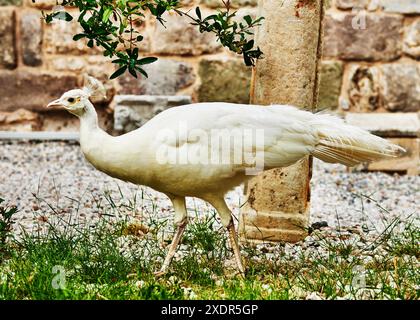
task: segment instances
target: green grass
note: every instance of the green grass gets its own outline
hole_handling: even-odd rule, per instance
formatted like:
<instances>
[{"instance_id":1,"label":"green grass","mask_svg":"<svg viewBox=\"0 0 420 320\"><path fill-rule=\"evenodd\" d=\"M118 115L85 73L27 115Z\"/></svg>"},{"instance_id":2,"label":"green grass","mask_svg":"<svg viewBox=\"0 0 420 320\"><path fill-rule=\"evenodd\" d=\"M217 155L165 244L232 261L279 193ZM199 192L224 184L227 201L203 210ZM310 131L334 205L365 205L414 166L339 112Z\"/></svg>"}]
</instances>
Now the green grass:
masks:
<instances>
[{"instance_id":1,"label":"green grass","mask_svg":"<svg viewBox=\"0 0 420 320\"><path fill-rule=\"evenodd\" d=\"M148 232L137 223L115 217L136 209L139 201L144 201L146 197L126 199L121 192L119 199L114 199L109 192L95 202L102 213L102 218L94 226L71 222L58 218L40 222L40 231L30 233L25 232L19 237L8 237L6 248L0 256L0 299L304 299L309 293L316 293L324 298L335 299L341 297L363 299L420 299L419 248L420 233L415 218L405 222L394 220L381 235L360 245L341 237L335 238L324 232L313 231L314 245L295 254L288 253L282 244L273 247L275 251L270 254L250 245L243 245L242 252L246 256L247 272L246 280L237 276L234 267L226 265L226 261L232 262L232 257L223 228L214 229L215 215L210 214L207 218L197 217L191 219L179 251L183 255L174 260L168 275L158 279L152 274L159 269L166 252L165 242L161 240L165 221L149 218L141 223L148 225ZM356 281L363 274L364 287L359 290ZM51 212L60 211L49 204ZM75 206L74 214L78 214L79 206ZM60 272L65 272L65 277L60 277Z\"/></svg>"}]
</instances>

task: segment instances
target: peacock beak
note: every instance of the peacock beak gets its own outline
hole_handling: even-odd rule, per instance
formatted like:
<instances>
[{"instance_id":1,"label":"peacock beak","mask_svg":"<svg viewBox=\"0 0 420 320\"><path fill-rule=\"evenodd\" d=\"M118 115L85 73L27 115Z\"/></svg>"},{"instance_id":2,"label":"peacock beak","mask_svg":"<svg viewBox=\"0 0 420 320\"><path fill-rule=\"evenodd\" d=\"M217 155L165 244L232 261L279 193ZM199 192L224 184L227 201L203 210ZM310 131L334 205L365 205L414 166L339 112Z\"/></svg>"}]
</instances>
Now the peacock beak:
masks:
<instances>
[{"instance_id":1,"label":"peacock beak","mask_svg":"<svg viewBox=\"0 0 420 320\"><path fill-rule=\"evenodd\" d=\"M55 100L51 102L47 105L47 108L60 106L64 106L63 105L61 101L61 99L56 99L58 100Z\"/></svg>"}]
</instances>

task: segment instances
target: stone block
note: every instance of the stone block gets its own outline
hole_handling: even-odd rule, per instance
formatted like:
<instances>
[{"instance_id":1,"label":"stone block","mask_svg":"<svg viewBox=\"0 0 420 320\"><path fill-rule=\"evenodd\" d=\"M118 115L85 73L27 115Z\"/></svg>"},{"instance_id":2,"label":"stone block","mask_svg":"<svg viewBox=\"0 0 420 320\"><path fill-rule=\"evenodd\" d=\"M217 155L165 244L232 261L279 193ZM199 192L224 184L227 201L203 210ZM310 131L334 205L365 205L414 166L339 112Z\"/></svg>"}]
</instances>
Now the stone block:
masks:
<instances>
[{"instance_id":1,"label":"stone block","mask_svg":"<svg viewBox=\"0 0 420 320\"><path fill-rule=\"evenodd\" d=\"M12 112L0 112L0 131L33 131L41 129L41 120L38 114L24 109L19 109Z\"/></svg>"},{"instance_id":2,"label":"stone block","mask_svg":"<svg viewBox=\"0 0 420 320\"><path fill-rule=\"evenodd\" d=\"M17 62L15 44L15 31L14 27L15 21L15 15L14 8L10 7L5 8L0 8L0 68L4 68L11 69L15 68Z\"/></svg>"},{"instance_id":3,"label":"stone block","mask_svg":"<svg viewBox=\"0 0 420 320\"><path fill-rule=\"evenodd\" d=\"M114 110L114 130L120 133L123 133L131 131L140 127L149 120L159 113L171 107L189 104L191 103L191 97L187 96L161 96L139 95L116 95L112 103L112 107Z\"/></svg>"},{"instance_id":4,"label":"stone block","mask_svg":"<svg viewBox=\"0 0 420 320\"><path fill-rule=\"evenodd\" d=\"M97 54L103 52L96 45L92 48L87 47L87 40L83 39L76 41L72 40L74 35L82 32L82 29L77 21L78 17L77 13L69 10L68 12L73 16L73 20L69 22L61 20L54 20L52 23L45 25L44 34L45 52L49 54L63 54L67 55L72 54L76 55L83 54Z\"/></svg>"},{"instance_id":5,"label":"stone block","mask_svg":"<svg viewBox=\"0 0 420 320\"><path fill-rule=\"evenodd\" d=\"M417 19L411 23L407 25L406 25L404 34L403 49L404 53L413 57L414 58L419 59L420 57L420 19Z\"/></svg>"},{"instance_id":6,"label":"stone block","mask_svg":"<svg viewBox=\"0 0 420 320\"><path fill-rule=\"evenodd\" d=\"M403 19L401 16L367 13L354 13L340 12L326 14L325 20L324 43L324 49L323 53L325 57L338 58L344 60L365 60L376 61L385 60L387 61L395 59L401 56L402 48L402 41Z\"/></svg>"},{"instance_id":7,"label":"stone block","mask_svg":"<svg viewBox=\"0 0 420 320\"><path fill-rule=\"evenodd\" d=\"M46 59L45 64L47 69L53 72L74 73L81 75L89 75L94 77L101 81L104 85L106 90L106 97L98 97L92 100L96 103L109 103L116 92L117 88L117 82L109 79L110 75L114 72L112 63L109 58L95 55L93 56L64 56L58 55L56 56L51 56Z\"/></svg>"},{"instance_id":8,"label":"stone block","mask_svg":"<svg viewBox=\"0 0 420 320\"><path fill-rule=\"evenodd\" d=\"M0 0L0 6L21 6L22 4L22 0Z\"/></svg>"},{"instance_id":9,"label":"stone block","mask_svg":"<svg viewBox=\"0 0 420 320\"><path fill-rule=\"evenodd\" d=\"M86 66L86 62L85 59L79 56L52 56L46 61L46 65L48 69L56 71L65 72L69 71L72 72L80 72L84 71Z\"/></svg>"},{"instance_id":10,"label":"stone block","mask_svg":"<svg viewBox=\"0 0 420 320\"><path fill-rule=\"evenodd\" d=\"M406 149L406 153L400 157L396 158L390 158L370 163L365 163L351 169L355 171L377 171L405 173L411 175L416 175L420 173L420 163L419 159L420 151L420 122L418 113L374 113L369 114L357 113L347 113L345 118L346 122L366 130L374 134L387 139L391 142L401 146Z\"/></svg>"},{"instance_id":11,"label":"stone block","mask_svg":"<svg viewBox=\"0 0 420 320\"><path fill-rule=\"evenodd\" d=\"M307 229L309 222L309 201L307 201L309 193L308 179L309 171L309 158L305 159L286 168L281 168L265 171L248 182L247 187L248 200L241 210L239 233L241 239L252 242L266 242L275 241L296 242L302 240L307 234Z\"/></svg>"},{"instance_id":12,"label":"stone block","mask_svg":"<svg viewBox=\"0 0 420 320\"><path fill-rule=\"evenodd\" d=\"M380 66L381 74L380 88L384 103L386 109L393 112L416 112L420 111L420 68L419 64L411 63L393 63L391 64L385 64Z\"/></svg>"},{"instance_id":13,"label":"stone block","mask_svg":"<svg viewBox=\"0 0 420 320\"><path fill-rule=\"evenodd\" d=\"M379 69L376 67L371 67L363 65L354 64L349 67L345 80L344 78L344 88L343 90L344 96L340 98L340 104L341 108L347 111L360 112L370 112L383 108L383 100L380 93L379 82Z\"/></svg>"},{"instance_id":14,"label":"stone block","mask_svg":"<svg viewBox=\"0 0 420 320\"><path fill-rule=\"evenodd\" d=\"M191 20L185 16L181 17L175 14L166 14L162 17L165 21L165 27L156 21L152 36L153 41L152 52L159 54L176 55L199 55L207 53L214 53L222 46L216 40L216 35L209 33L200 33L197 26L191 25Z\"/></svg>"},{"instance_id":15,"label":"stone block","mask_svg":"<svg viewBox=\"0 0 420 320\"><path fill-rule=\"evenodd\" d=\"M125 74L117 79L121 87L120 93L123 94L150 95L173 95L180 90L189 86L194 83L196 77L190 64L185 62L180 62L173 60L163 59L161 58L157 61L144 67L149 76L147 79L139 75L139 79L133 78L130 74Z\"/></svg>"},{"instance_id":16,"label":"stone block","mask_svg":"<svg viewBox=\"0 0 420 320\"><path fill-rule=\"evenodd\" d=\"M79 87L78 82L78 78L74 75L62 74L47 72L44 73L37 70L32 71L24 70L4 71L0 72L0 111L13 111L22 108L30 110L42 111L46 111L46 105L53 100L58 98L66 91Z\"/></svg>"},{"instance_id":17,"label":"stone block","mask_svg":"<svg viewBox=\"0 0 420 320\"><path fill-rule=\"evenodd\" d=\"M393 138L397 137L401 138L414 137L420 137L420 121L417 113L346 113L345 120L348 124L356 126L369 131L374 134L386 138Z\"/></svg>"},{"instance_id":18,"label":"stone block","mask_svg":"<svg viewBox=\"0 0 420 320\"><path fill-rule=\"evenodd\" d=\"M180 0L179 2L182 7L189 7L193 5L195 1L196 0Z\"/></svg>"},{"instance_id":19,"label":"stone block","mask_svg":"<svg viewBox=\"0 0 420 320\"><path fill-rule=\"evenodd\" d=\"M231 7L234 8L240 8L244 6L256 6L258 2L258 0L231 0ZM219 0L201 0L201 3L211 8L219 8L224 7L223 2Z\"/></svg>"},{"instance_id":20,"label":"stone block","mask_svg":"<svg viewBox=\"0 0 420 320\"><path fill-rule=\"evenodd\" d=\"M199 74L201 81L200 87L198 89L198 100L202 102L207 102L218 101L240 103L249 103L250 90L251 68L245 66L242 60L236 59L204 59L200 61L199 68Z\"/></svg>"},{"instance_id":21,"label":"stone block","mask_svg":"<svg viewBox=\"0 0 420 320\"><path fill-rule=\"evenodd\" d=\"M416 175L420 174L420 138L390 138L389 141L402 147L406 150L406 154L400 157L381 160L370 163L366 163L358 166L350 170L359 171L379 171L393 173L398 172L396 173L411 175Z\"/></svg>"},{"instance_id":22,"label":"stone block","mask_svg":"<svg viewBox=\"0 0 420 320\"><path fill-rule=\"evenodd\" d=\"M42 45L43 33L41 15L40 11L25 11L21 13L20 18L21 43L22 47L22 57L24 65L33 66L38 66L42 64Z\"/></svg>"},{"instance_id":23,"label":"stone block","mask_svg":"<svg viewBox=\"0 0 420 320\"><path fill-rule=\"evenodd\" d=\"M420 13L420 1L418 0L378 0L379 6L381 6L385 12L399 13L408 14L416 14Z\"/></svg>"},{"instance_id":24,"label":"stone block","mask_svg":"<svg viewBox=\"0 0 420 320\"><path fill-rule=\"evenodd\" d=\"M239 230L239 234L242 239L252 243L267 242L276 242L280 241L289 242L296 242L302 240L302 232L304 232L308 224L305 217L278 214L277 216L270 213L259 212L257 213L247 212L247 214L241 214L241 222Z\"/></svg>"},{"instance_id":25,"label":"stone block","mask_svg":"<svg viewBox=\"0 0 420 320\"><path fill-rule=\"evenodd\" d=\"M420 68L417 63L405 62L397 62L373 66L359 65L355 64L350 66L344 81L343 95L340 99L341 107L346 110L357 112L386 111L399 112L416 112L420 110Z\"/></svg>"},{"instance_id":26,"label":"stone block","mask_svg":"<svg viewBox=\"0 0 420 320\"><path fill-rule=\"evenodd\" d=\"M80 126L80 120L75 116L64 110L55 110L47 112L43 115L42 128L40 130L50 132L65 132L74 133L78 134ZM108 109L96 107L98 118L99 127L108 132L111 133L113 129L113 114Z\"/></svg>"},{"instance_id":27,"label":"stone block","mask_svg":"<svg viewBox=\"0 0 420 320\"><path fill-rule=\"evenodd\" d=\"M336 0L335 5L336 3L337 8L342 9L364 8L366 8L368 5L370 0Z\"/></svg>"},{"instance_id":28,"label":"stone block","mask_svg":"<svg viewBox=\"0 0 420 320\"><path fill-rule=\"evenodd\" d=\"M53 8L53 7L57 5L57 0L34 0L36 1L30 0L21 0L24 4L26 6L34 7L40 9L44 9L48 10Z\"/></svg>"},{"instance_id":29,"label":"stone block","mask_svg":"<svg viewBox=\"0 0 420 320\"><path fill-rule=\"evenodd\" d=\"M320 74L319 100L318 105L318 109L333 109L337 108L339 100L341 90L343 71L343 63L339 61L322 61L321 65Z\"/></svg>"}]
</instances>

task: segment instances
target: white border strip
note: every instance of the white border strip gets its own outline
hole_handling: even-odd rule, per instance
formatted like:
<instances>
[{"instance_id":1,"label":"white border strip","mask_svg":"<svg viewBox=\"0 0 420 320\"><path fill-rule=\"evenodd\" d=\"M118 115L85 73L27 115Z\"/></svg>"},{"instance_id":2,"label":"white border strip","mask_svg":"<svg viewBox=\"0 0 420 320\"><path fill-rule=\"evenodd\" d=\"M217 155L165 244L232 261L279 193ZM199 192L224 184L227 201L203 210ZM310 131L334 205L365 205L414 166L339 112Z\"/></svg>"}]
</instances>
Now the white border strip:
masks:
<instances>
[{"instance_id":1,"label":"white border strip","mask_svg":"<svg viewBox=\"0 0 420 320\"><path fill-rule=\"evenodd\" d=\"M39 140L44 141L48 140L69 141L79 141L79 132L64 132L44 131L22 132L4 131L0 131L0 140Z\"/></svg>"}]
</instances>

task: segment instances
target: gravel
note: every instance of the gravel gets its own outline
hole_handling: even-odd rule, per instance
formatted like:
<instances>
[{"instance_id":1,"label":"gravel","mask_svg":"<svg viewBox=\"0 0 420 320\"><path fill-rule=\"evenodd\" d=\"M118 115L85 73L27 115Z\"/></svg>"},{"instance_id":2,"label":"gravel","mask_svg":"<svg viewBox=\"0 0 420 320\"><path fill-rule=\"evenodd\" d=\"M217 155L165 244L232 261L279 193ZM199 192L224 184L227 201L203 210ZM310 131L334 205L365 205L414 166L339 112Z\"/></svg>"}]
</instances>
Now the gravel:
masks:
<instances>
[{"instance_id":1,"label":"gravel","mask_svg":"<svg viewBox=\"0 0 420 320\"><path fill-rule=\"evenodd\" d=\"M111 194L113 199L121 198L120 191L126 200L137 198L136 211L128 210L118 213L137 216L152 214L161 219L172 219L172 206L165 196L149 188L137 186L111 178L93 168L84 158L77 143L71 142L33 142L0 140L0 197L5 199L8 204L17 205L20 210L15 218L16 224L29 229L34 228L38 221L48 219L52 215L58 215L63 219L76 220L93 224L103 213L100 201L104 201L104 193ZM387 222L396 217L403 219L414 215L418 217L420 210L420 176L404 176L381 173L349 173L344 166L327 164L314 160L311 196L311 223L316 223L315 228L323 227L356 226L381 231ZM195 199L187 199L188 214L201 216L212 213L212 208L201 200ZM239 187L227 195L226 200L237 217L240 206L245 200L241 188ZM73 215L77 210L78 216Z\"/></svg>"}]
</instances>

